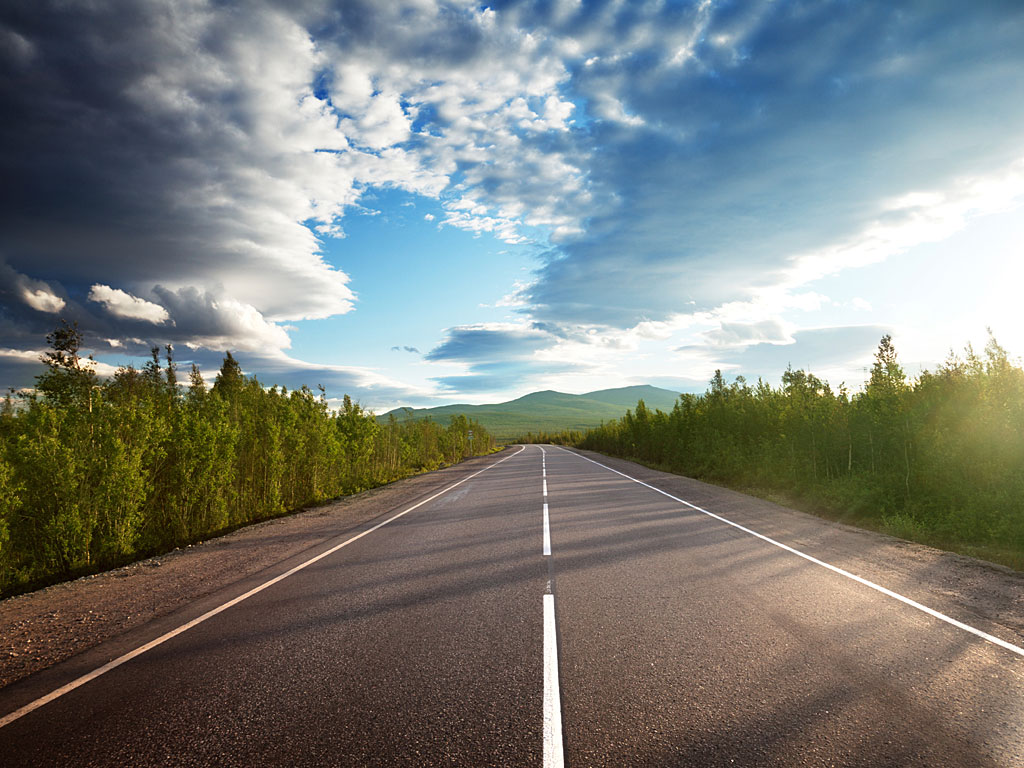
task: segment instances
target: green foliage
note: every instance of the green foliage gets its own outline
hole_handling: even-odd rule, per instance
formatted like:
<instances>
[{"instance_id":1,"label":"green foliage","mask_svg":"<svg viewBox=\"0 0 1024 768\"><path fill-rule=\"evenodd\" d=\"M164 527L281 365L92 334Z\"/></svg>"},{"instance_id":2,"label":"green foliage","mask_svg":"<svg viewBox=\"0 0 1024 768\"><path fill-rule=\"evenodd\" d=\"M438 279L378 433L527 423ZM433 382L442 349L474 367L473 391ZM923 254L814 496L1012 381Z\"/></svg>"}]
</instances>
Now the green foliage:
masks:
<instances>
[{"instance_id":1,"label":"green foliage","mask_svg":"<svg viewBox=\"0 0 1024 768\"><path fill-rule=\"evenodd\" d=\"M82 335L76 324L69 324L62 319L59 326L47 338L47 342L53 348L42 356L42 361L47 365L47 371L37 378L37 389L49 403L64 407L91 407L92 392L98 383L91 357L84 363L80 356L82 341Z\"/></svg>"},{"instance_id":2,"label":"green foliage","mask_svg":"<svg viewBox=\"0 0 1024 768\"><path fill-rule=\"evenodd\" d=\"M512 441L517 444L550 444L574 446L580 443L583 439L585 432L578 430L565 430L558 432L548 432L543 430L536 433L531 431L519 436Z\"/></svg>"},{"instance_id":3,"label":"green foliage","mask_svg":"<svg viewBox=\"0 0 1024 768\"><path fill-rule=\"evenodd\" d=\"M48 338L53 349L44 358L48 370L39 377L38 394L27 395L16 409L9 396L0 410L0 592L7 594L47 582L116 565L208 537L231 528L496 450L494 440L483 426L461 415L445 426L431 421L380 423L346 395L340 412L331 412L322 392L268 388L245 374L229 352L210 391L193 365L187 390L179 386L170 345L161 364L159 347L143 369L123 368L102 385L80 356L81 336L75 327L64 324Z\"/></svg>"},{"instance_id":4,"label":"green foliage","mask_svg":"<svg viewBox=\"0 0 1024 768\"><path fill-rule=\"evenodd\" d=\"M787 369L779 389L760 381L752 388L741 377L729 384L718 371L703 395L681 395L671 411L649 410L642 400L632 411L579 437L564 434L554 439L605 453L636 459L668 470L729 485L782 492L813 509L938 546L966 551L1021 568L1024 562L1024 373L991 336L982 358L968 348L963 359L953 355L934 372L924 372L915 383L907 380L889 335L882 338L864 391L850 396L843 386L836 392L810 372Z\"/></svg>"},{"instance_id":5,"label":"green foliage","mask_svg":"<svg viewBox=\"0 0 1024 768\"><path fill-rule=\"evenodd\" d=\"M13 468L4 455L0 453L0 571L10 568L13 554L11 550L10 539L10 521L20 506L19 489L15 484Z\"/></svg>"}]
</instances>

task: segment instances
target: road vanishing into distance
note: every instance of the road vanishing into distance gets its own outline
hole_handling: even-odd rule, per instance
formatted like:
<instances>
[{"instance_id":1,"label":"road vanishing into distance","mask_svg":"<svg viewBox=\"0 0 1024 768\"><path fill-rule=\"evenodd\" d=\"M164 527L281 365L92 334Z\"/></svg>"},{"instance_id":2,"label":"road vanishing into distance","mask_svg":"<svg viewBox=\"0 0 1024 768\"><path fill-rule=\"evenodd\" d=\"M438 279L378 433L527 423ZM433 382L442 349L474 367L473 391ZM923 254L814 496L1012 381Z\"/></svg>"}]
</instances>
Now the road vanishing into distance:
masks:
<instances>
[{"instance_id":1,"label":"road vanishing into distance","mask_svg":"<svg viewBox=\"0 0 1024 768\"><path fill-rule=\"evenodd\" d=\"M381 511L379 518L267 571L0 691L0 765L5 766L518 766L1024 766L1024 649L1006 628L976 626L943 613L940 596L917 603L898 591L818 559L782 521L750 523L737 494L694 482L690 499L657 487L665 482L632 480L629 462L591 458L556 447L525 446L477 462L481 470L405 508Z\"/></svg>"}]
</instances>

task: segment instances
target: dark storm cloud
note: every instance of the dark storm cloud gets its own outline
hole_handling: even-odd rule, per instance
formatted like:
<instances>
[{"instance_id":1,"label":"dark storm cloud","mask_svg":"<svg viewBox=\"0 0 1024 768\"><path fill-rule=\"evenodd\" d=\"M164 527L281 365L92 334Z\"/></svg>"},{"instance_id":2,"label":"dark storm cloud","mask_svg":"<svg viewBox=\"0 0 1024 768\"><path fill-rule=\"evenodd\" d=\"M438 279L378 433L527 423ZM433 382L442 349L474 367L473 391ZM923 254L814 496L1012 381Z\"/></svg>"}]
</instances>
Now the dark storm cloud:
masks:
<instances>
[{"instance_id":1,"label":"dark storm cloud","mask_svg":"<svg viewBox=\"0 0 1024 768\"><path fill-rule=\"evenodd\" d=\"M300 219L316 217L309 200L317 169L328 162L300 152L303 141L294 101L291 114L276 114L273 94L288 90L301 97L315 57L301 46L301 27L259 4L244 14L221 14L202 3L116 0L99 4L42 2L6 4L0 14L0 29L7 38L23 41L21 54L0 61L0 177L0 248L10 266L28 277L55 282L71 293L86 294L93 284L112 285L152 302L154 285L215 290L221 296L258 307L263 315L274 318L320 317L350 308L346 276L320 261L316 239ZM272 79L252 70L245 46L260 45Z\"/></svg>"},{"instance_id":2,"label":"dark storm cloud","mask_svg":"<svg viewBox=\"0 0 1024 768\"><path fill-rule=\"evenodd\" d=\"M392 186L435 197L455 174L468 203L449 193L454 227L512 233L514 222L496 210L505 203L522 212L524 200L537 223L558 222L558 215L536 213L559 203L544 180L576 172L538 148L525 153L516 114L502 112L511 101L551 96L564 72L561 61L533 45L524 34L499 29L489 11L462 4L343 2L253 2L241 6L197 0L116 0L100 3L8 2L0 12L0 252L24 280L48 282L56 295L71 295L64 312L77 316L91 337L127 340L139 335L138 319L113 310L150 305L152 317L168 312L166 339L204 345L287 346L286 334L276 323L346 313L354 300L344 273L321 260L320 239L340 233L339 218L371 186ZM41 329L18 295L3 309L8 341L21 347ZM128 294L119 305L89 303L95 285ZM493 145L488 157L477 157L484 138Z\"/></svg>"}]
</instances>

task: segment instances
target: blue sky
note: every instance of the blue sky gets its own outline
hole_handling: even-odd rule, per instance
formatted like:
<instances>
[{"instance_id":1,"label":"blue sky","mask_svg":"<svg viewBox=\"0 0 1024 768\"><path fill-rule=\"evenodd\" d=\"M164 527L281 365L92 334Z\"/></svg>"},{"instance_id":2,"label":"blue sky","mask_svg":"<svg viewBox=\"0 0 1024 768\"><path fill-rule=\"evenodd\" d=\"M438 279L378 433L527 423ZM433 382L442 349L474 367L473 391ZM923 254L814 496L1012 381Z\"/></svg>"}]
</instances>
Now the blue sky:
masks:
<instances>
[{"instance_id":1,"label":"blue sky","mask_svg":"<svg viewBox=\"0 0 1024 768\"><path fill-rule=\"evenodd\" d=\"M180 362L195 362L212 376L226 348L266 384L325 386L333 401L348 393L369 407L500 401L546 387L572 392L642 383L700 392L715 370L775 382L789 363L856 389L882 333L892 333L908 372L936 366L951 349L983 345L989 325L1014 356L1024 352L1018 296L1024 273L1024 6L1013 2L577 1L468 3L455 0L252 2L243 6L206 0L114 0L102 4L42 2L0 8L0 368L0 387L31 387L46 334L61 317L78 322L103 372L143 359L151 344L173 343Z\"/></svg>"}]
</instances>

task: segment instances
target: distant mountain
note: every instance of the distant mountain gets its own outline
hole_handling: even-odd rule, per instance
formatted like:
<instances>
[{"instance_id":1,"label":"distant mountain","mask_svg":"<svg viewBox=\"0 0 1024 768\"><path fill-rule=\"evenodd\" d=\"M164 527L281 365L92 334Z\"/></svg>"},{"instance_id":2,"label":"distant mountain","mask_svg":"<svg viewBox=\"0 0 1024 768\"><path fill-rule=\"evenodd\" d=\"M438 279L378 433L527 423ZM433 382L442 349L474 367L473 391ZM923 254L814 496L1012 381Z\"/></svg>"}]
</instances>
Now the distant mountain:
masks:
<instances>
[{"instance_id":1,"label":"distant mountain","mask_svg":"<svg viewBox=\"0 0 1024 768\"><path fill-rule=\"evenodd\" d=\"M584 430L622 416L627 409L633 410L641 398L649 409L672 410L679 393L647 385L634 386L602 390L576 395L549 390L532 393L508 402L482 405L460 404L421 409L399 408L377 417L379 421L387 421L392 414L399 421L429 418L445 424L452 415L463 414L476 420L499 439L509 439L531 432L554 432L570 429Z\"/></svg>"},{"instance_id":2,"label":"distant mountain","mask_svg":"<svg viewBox=\"0 0 1024 768\"><path fill-rule=\"evenodd\" d=\"M659 409L667 412L673 408L680 393L648 385L633 386L595 391L579 396L584 398L627 408L634 409L639 400L643 399L647 407L652 410Z\"/></svg>"}]
</instances>

